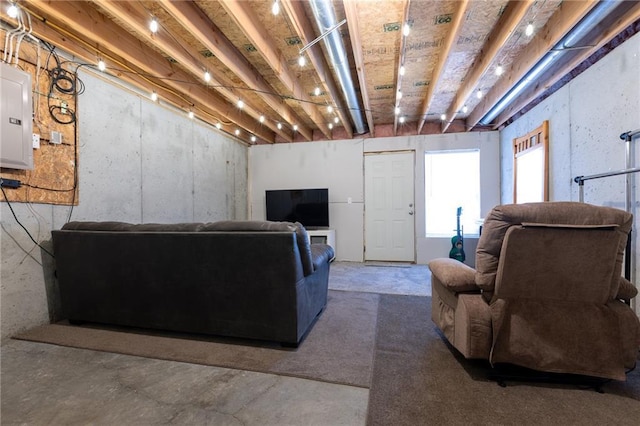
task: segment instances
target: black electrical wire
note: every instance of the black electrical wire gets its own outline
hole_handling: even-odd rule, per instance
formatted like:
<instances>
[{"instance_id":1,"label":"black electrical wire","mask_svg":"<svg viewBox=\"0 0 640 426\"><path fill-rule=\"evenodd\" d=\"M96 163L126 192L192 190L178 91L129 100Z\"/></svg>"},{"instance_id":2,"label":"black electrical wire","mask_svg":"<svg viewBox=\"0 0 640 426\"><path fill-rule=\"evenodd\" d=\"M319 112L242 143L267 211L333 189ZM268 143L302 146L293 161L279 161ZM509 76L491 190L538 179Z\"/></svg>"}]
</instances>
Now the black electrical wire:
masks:
<instances>
[{"instance_id":1,"label":"black electrical wire","mask_svg":"<svg viewBox=\"0 0 640 426\"><path fill-rule=\"evenodd\" d=\"M26 233L34 244L41 248L43 251L55 259L55 256L34 239L30 232L26 228L19 220L16 215L10 203L3 187L0 185L0 190L1 190L7 204L15 220L18 224Z\"/></svg>"}]
</instances>

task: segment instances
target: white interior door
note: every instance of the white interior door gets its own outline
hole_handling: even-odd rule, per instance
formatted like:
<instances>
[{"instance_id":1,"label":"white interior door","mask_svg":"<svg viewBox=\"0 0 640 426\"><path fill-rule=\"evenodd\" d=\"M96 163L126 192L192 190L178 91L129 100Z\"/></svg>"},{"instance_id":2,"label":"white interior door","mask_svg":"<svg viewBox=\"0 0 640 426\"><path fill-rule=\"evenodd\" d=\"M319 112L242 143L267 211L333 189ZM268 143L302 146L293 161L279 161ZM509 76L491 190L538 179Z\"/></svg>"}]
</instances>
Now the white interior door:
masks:
<instances>
[{"instance_id":1,"label":"white interior door","mask_svg":"<svg viewBox=\"0 0 640 426\"><path fill-rule=\"evenodd\" d=\"M389 152L365 154L365 260L388 261L404 261L413 262L415 258L414 156L414 152Z\"/></svg>"}]
</instances>

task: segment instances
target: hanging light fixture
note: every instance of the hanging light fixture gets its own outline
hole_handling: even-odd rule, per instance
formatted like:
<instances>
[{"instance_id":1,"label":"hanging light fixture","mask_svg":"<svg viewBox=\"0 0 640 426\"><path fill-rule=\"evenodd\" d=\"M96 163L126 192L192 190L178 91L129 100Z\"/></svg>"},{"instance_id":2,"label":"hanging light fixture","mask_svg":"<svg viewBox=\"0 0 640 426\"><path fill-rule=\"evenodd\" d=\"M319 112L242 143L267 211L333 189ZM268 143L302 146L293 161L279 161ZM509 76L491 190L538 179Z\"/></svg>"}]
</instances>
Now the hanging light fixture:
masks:
<instances>
[{"instance_id":1,"label":"hanging light fixture","mask_svg":"<svg viewBox=\"0 0 640 426\"><path fill-rule=\"evenodd\" d=\"M105 62L101 59L99 59L98 64L98 68L100 71L104 71L106 70L106 66Z\"/></svg>"},{"instance_id":2,"label":"hanging light fixture","mask_svg":"<svg viewBox=\"0 0 640 426\"><path fill-rule=\"evenodd\" d=\"M151 95L151 100L155 102L158 100L158 95L154 90Z\"/></svg>"},{"instance_id":3,"label":"hanging light fixture","mask_svg":"<svg viewBox=\"0 0 640 426\"><path fill-rule=\"evenodd\" d=\"M265 119L264 115L261 115L259 118L259 122L262 123L264 123Z\"/></svg>"},{"instance_id":4,"label":"hanging light fixture","mask_svg":"<svg viewBox=\"0 0 640 426\"><path fill-rule=\"evenodd\" d=\"M476 97L479 99L481 99L483 97L483 93L482 90L478 89L476 93Z\"/></svg>"},{"instance_id":5,"label":"hanging light fixture","mask_svg":"<svg viewBox=\"0 0 640 426\"><path fill-rule=\"evenodd\" d=\"M280 11L279 1L278 0L274 0L274 2L271 10L273 15L278 15Z\"/></svg>"},{"instance_id":6,"label":"hanging light fixture","mask_svg":"<svg viewBox=\"0 0 640 426\"><path fill-rule=\"evenodd\" d=\"M188 113L188 116L190 119L194 119L195 116L193 111L190 110Z\"/></svg>"},{"instance_id":7,"label":"hanging light fixture","mask_svg":"<svg viewBox=\"0 0 640 426\"><path fill-rule=\"evenodd\" d=\"M237 106L239 109L243 109L244 105L244 104L243 100L239 99L237 102Z\"/></svg>"},{"instance_id":8,"label":"hanging light fixture","mask_svg":"<svg viewBox=\"0 0 640 426\"><path fill-rule=\"evenodd\" d=\"M211 74L207 71L206 70L203 77L205 82L210 82L211 78Z\"/></svg>"},{"instance_id":9,"label":"hanging light fixture","mask_svg":"<svg viewBox=\"0 0 640 426\"><path fill-rule=\"evenodd\" d=\"M504 70L502 66L501 65L497 65L496 70L495 68L495 73L497 76L501 76L503 74Z\"/></svg>"}]
</instances>

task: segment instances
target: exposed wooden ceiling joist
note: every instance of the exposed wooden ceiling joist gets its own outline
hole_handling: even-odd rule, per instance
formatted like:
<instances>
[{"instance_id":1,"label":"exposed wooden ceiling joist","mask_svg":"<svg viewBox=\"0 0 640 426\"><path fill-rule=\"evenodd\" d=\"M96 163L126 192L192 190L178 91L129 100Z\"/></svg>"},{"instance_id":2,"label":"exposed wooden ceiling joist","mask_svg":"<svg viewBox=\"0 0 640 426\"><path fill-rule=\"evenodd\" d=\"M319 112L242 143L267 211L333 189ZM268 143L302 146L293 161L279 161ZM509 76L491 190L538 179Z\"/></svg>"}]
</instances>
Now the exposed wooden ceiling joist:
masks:
<instances>
[{"instance_id":1,"label":"exposed wooden ceiling joist","mask_svg":"<svg viewBox=\"0 0 640 426\"><path fill-rule=\"evenodd\" d=\"M578 23L595 5L597 1L590 0L588 1L574 1L564 2L541 31L536 34L521 53L518 59L511 64L496 85L486 94L478 105L469 115L467 119L468 128L474 127L483 118L486 113L502 99L513 86L519 82L530 69Z\"/></svg>"},{"instance_id":2,"label":"exposed wooden ceiling joist","mask_svg":"<svg viewBox=\"0 0 640 426\"><path fill-rule=\"evenodd\" d=\"M123 31L109 19L85 2L69 2L61 1L51 2L36 0L27 0L27 3L43 13L80 33L94 41L98 47L95 56L99 56L102 50L111 51L147 74L161 78L168 86L209 107L220 115L220 120L234 122L250 133L258 136L266 141L274 142L274 134L259 126L245 115L240 113L235 106L231 105L216 93L202 89L201 83L190 75L174 66L162 56L149 49L135 37ZM82 20L73 19L78 15L83 16Z\"/></svg>"},{"instance_id":3,"label":"exposed wooden ceiling joist","mask_svg":"<svg viewBox=\"0 0 640 426\"><path fill-rule=\"evenodd\" d=\"M487 39L478 59L475 62L455 96L454 101L446 112L446 119L443 123L442 133L445 132L456 117L457 114L472 95L481 77L487 70L519 25L529 9L535 0L520 0L516 1L512 0L508 4L497 25Z\"/></svg>"},{"instance_id":4,"label":"exposed wooden ceiling joist","mask_svg":"<svg viewBox=\"0 0 640 426\"><path fill-rule=\"evenodd\" d=\"M349 138L353 138L353 130L346 112L346 108L338 89L331 75L330 67L323 55L319 45L315 44L306 50L321 82L336 105L335 110L344 126L346 133ZM282 6L290 18L296 32L305 46L316 39L313 29L313 25L305 13L302 2L293 0L281 0Z\"/></svg>"},{"instance_id":5,"label":"exposed wooden ceiling joist","mask_svg":"<svg viewBox=\"0 0 640 426\"><path fill-rule=\"evenodd\" d=\"M448 55L441 55L439 58L433 73L421 110L420 117L417 128L417 133L420 134L424 125L433 97L435 91L448 59ZM469 0L462 0L457 3L457 10L451 24L451 28L445 42L444 52L449 53L451 52L455 42L462 28L463 19L466 14L467 9L469 5Z\"/></svg>"},{"instance_id":6,"label":"exposed wooden ceiling joist","mask_svg":"<svg viewBox=\"0 0 640 426\"><path fill-rule=\"evenodd\" d=\"M305 91L295 75L289 68L286 60L276 46L276 43L269 37L266 29L260 25L260 21L248 2L233 0L221 0L220 3L242 29L244 33L269 64L283 84L291 91L294 98L301 100L301 107L309 116L315 124L328 139L331 139L331 132L317 106ZM310 136L309 140L314 139Z\"/></svg>"},{"instance_id":7,"label":"exposed wooden ceiling joist","mask_svg":"<svg viewBox=\"0 0 640 426\"><path fill-rule=\"evenodd\" d=\"M202 57L200 52L191 46L177 34L171 34L169 29L165 28L153 35L148 27L148 12L139 3L108 0L99 1L100 7L121 21L127 24L136 32L137 36L145 40L148 44L153 45L164 52L193 74L196 80L203 78L205 70L210 73L211 81L202 83L214 88L219 92L232 104L237 102L239 94L231 89L235 85L221 72L215 68L210 69L196 58ZM244 101L244 111L256 120L261 116L262 112L253 107L249 101ZM292 141L291 135L278 128L272 121L264 124L285 140Z\"/></svg>"},{"instance_id":8,"label":"exposed wooden ceiling joist","mask_svg":"<svg viewBox=\"0 0 640 426\"><path fill-rule=\"evenodd\" d=\"M223 62L233 72L242 78L245 83L268 103L282 118L286 122L292 124L300 121L294 112L284 103L282 99L269 84L232 44L225 35L220 32L215 25L195 4L189 2L170 0L159 0L161 6L175 18L181 25L192 33L200 42ZM308 140L312 140L312 130L299 123L298 131Z\"/></svg>"}]
</instances>

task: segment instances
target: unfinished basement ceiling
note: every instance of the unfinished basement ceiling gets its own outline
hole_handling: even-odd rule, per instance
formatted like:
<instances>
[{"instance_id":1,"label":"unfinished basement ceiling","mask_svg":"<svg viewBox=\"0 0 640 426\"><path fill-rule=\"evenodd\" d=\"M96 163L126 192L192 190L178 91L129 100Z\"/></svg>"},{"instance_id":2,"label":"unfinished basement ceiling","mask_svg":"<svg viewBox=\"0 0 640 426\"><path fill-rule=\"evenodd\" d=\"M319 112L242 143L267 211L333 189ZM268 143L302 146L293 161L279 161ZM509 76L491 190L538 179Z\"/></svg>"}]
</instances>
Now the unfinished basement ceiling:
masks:
<instances>
[{"instance_id":1,"label":"unfinished basement ceiling","mask_svg":"<svg viewBox=\"0 0 640 426\"><path fill-rule=\"evenodd\" d=\"M636 1L486 0L437 1L433 0L343 0L177 1L173 0L125 1L59 1L17 0L22 11L32 16L32 34L92 64L102 57L109 72L149 93L155 91L162 101L182 109L248 143L268 143L475 131L498 128L602 47L640 19L640 3ZM505 97L540 61L546 61L551 51L554 60L517 94ZM150 32L149 23L154 17L160 25L157 33ZM15 27L18 21L2 16L5 26ZM275 1L281 9L277 15L271 13ZM307 64L298 64L302 52ZM534 29L531 35L526 34L528 24ZM211 80L203 80L206 71Z\"/></svg>"}]
</instances>

